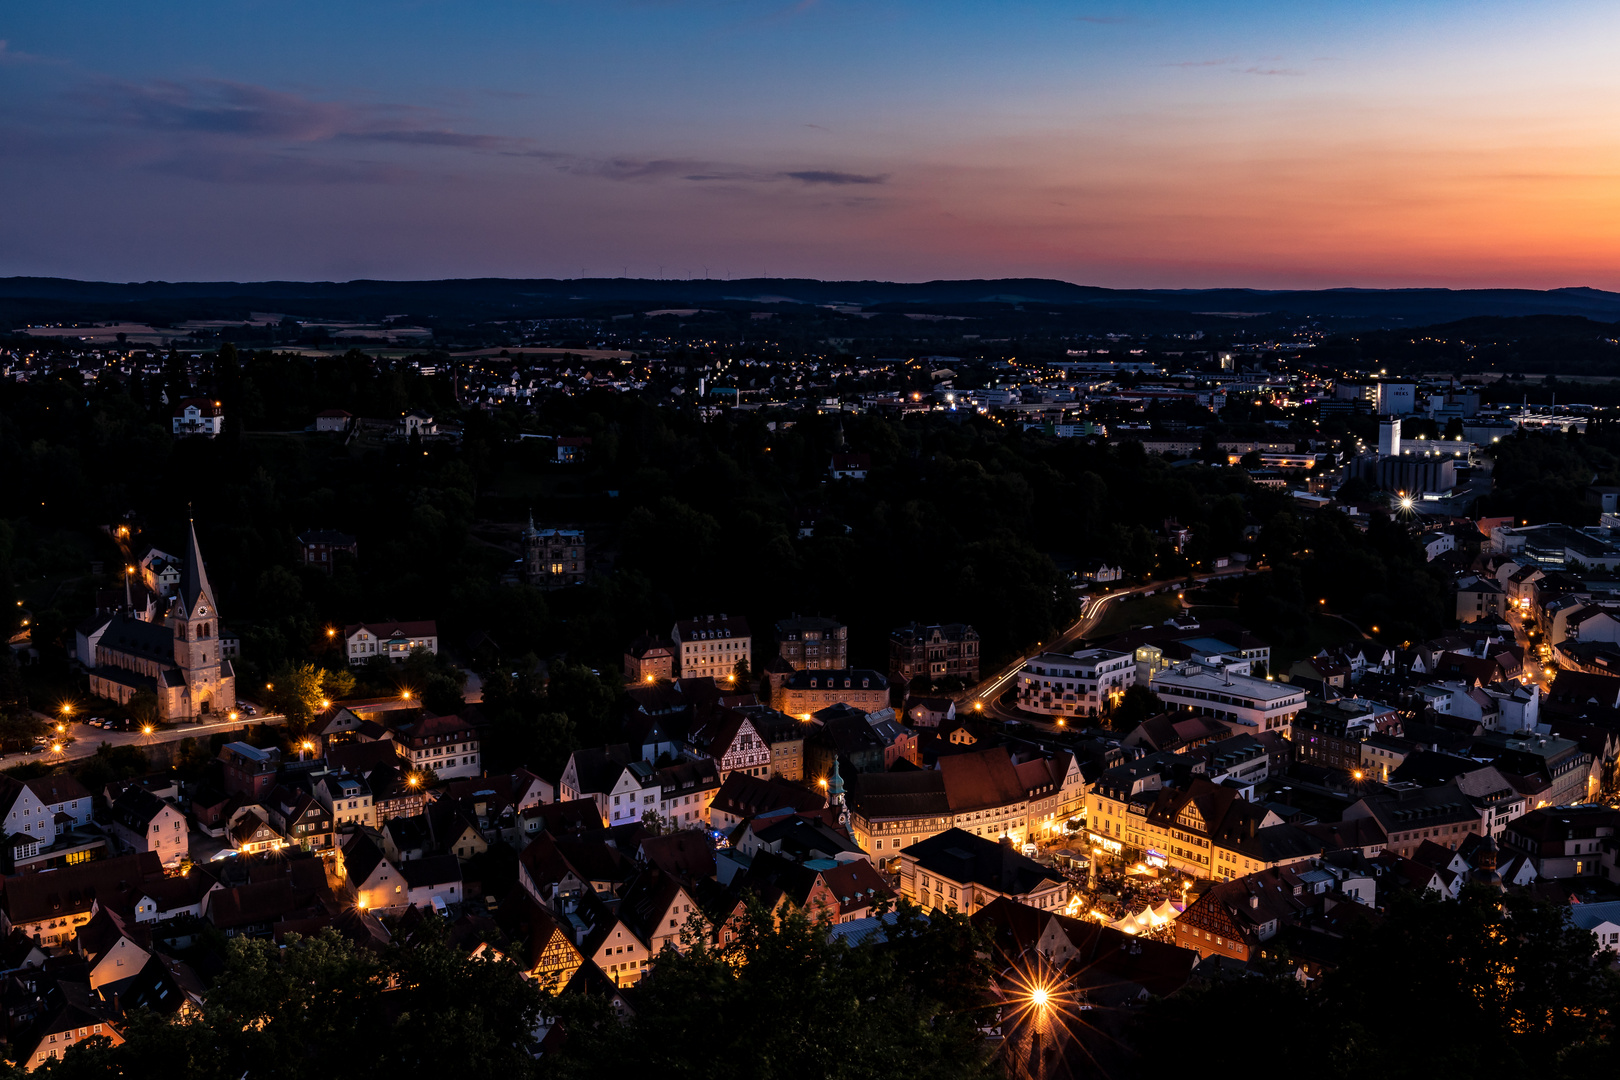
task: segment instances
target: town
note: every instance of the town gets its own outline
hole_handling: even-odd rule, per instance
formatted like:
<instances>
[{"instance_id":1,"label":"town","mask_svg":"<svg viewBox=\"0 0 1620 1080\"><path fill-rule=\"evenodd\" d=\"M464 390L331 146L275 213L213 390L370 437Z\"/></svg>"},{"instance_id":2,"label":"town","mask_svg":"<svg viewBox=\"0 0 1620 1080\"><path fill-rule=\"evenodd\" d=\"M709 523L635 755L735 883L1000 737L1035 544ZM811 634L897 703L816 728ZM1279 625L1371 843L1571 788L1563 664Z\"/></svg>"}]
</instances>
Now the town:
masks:
<instances>
[{"instance_id":1,"label":"town","mask_svg":"<svg viewBox=\"0 0 1620 1080\"><path fill-rule=\"evenodd\" d=\"M746 1004L757 1043L791 1054L794 1024L826 1024L815 1053L889 1053L949 1075L1145 1074L1177 1060L1164 1033L1267 1037L1251 1010L1291 1009L1292 1039L1361 1024L1366 1068L1412 1043L1382 1030L1388 997L1475 1030L1469 985L1435 944L1464 923L1517 944L1509 964L1563 964L1569 986L1500 992L1502 1010L1568 1009L1580 1022L1491 1025L1478 1053L1543 1065L1606 1040L1620 940L1620 404L1616 384L1469 367L1509 331L1347 332L1307 320L1223 332L1219 318L1143 334L1029 329L1026 313L867 313L772 304L731 318L689 309L458 327L261 317L172 329L136 323L34 325L4 338L0 400L9 491L0 510L0 580L12 620L3 664L0 1055L20 1070L144 1066L186 1033L238 1074L265 1046L242 1029L300 1032L305 1002L255 998L266 969L329 986L346 1022L300 1038L327 1061L395 1062L394 1020L405 1013L477 1030L466 1058L419 1030L397 1035L414 1058L556 1076L656 1064L679 1032ZM894 1010L851 1021L816 996L882 987ZM858 328L804 349L802 333L837 322ZM870 1049L886 1019L923 1031ZM960 333L969 317L1008 342Z\"/></svg>"}]
</instances>

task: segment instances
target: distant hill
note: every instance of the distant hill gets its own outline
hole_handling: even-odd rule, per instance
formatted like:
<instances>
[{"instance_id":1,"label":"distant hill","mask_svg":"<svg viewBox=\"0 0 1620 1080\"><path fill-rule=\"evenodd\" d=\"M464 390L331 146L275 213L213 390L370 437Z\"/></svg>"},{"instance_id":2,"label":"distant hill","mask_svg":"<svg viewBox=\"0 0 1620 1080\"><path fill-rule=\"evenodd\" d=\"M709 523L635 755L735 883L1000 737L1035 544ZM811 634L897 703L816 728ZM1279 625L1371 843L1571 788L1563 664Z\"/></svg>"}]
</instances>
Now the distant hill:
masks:
<instances>
[{"instance_id":1,"label":"distant hill","mask_svg":"<svg viewBox=\"0 0 1620 1080\"><path fill-rule=\"evenodd\" d=\"M1037 278L932 281L917 283L764 278L725 280L583 279L573 280L484 278L429 281L269 282L83 282L63 278L0 278L0 315L13 322L155 312L181 318L234 318L249 310L281 312L306 317L377 318L390 315L479 320L589 311L593 313L707 305L730 308L787 305L847 305L890 310L937 310L984 305L1063 309L1112 309L1141 316L1164 312L1238 320L1259 316L1313 316L1360 327L1425 325L1473 318L1548 315L1577 316L1608 323L1620 320L1620 294L1582 287L1540 291L1524 289L1116 290Z\"/></svg>"}]
</instances>

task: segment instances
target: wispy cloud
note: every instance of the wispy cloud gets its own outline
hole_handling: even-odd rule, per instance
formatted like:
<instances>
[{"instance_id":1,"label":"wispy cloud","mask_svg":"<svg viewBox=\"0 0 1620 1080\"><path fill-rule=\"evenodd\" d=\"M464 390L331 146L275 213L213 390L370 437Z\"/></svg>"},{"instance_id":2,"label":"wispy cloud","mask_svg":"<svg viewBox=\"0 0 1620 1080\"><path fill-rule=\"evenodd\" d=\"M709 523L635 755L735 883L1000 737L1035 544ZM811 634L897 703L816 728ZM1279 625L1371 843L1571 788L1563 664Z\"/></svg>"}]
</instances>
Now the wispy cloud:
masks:
<instances>
[{"instance_id":1,"label":"wispy cloud","mask_svg":"<svg viewBox=\"0 0 1620 1080\"><path fill-rule=\"evenodd\" d=\"M561 172L625 183L685 183L846 187L885 184L889 176L824 167L785 169L681 157L599 156L571 153L541 145L531 138L462 130L434 109L398 104L333 100L229 80L156 81L140 84L103 80L82 86L70 94L84 120L115 130L129 160L140 160L148 169L221 183L387 183L415 173L406 164L350 158L365 147L452 151L549 162Z\"/></svg>"},{"instance_id":2,"label":"wispy cloud","mask_svg":"<svg viewBox=\"0 0 1620 1080\"><path fill-rule=\"evenodd\" d=\"M296 155L247 151L235 153L186 154L165 158L152 163L149 167L156 172L214 183L238 185L320 185L397 183L416 175L414 171L394 163L329 159Z\"/></svg>"},{"instance_id":3,"label":"wispy cloud","mask_svg":"<svg viewBox=\"0 0 1620 1080\"><path fill-rule=\"evenodd\" d=\"M463 133L446 130L387 130L381 131L344 132L336 136L342 140L470 149L505 149L526 141L495 135Z\"/></svg>"},{"instance_id":4,"label":"wispy cloud","mask_svg":"<svg viewBox=\"0 0 1620 1080\"><path fill-rule=\"evenodd\" d=\"M1255 66L1244 69L1242 73L1263 76L1303 76L1305 72L1297 69L1279 68L1266 68Z\"/></svg>"},{"instance_id":5,"label":"wispy cloud","mask_svg":"<svg viewBox=\"0 0 1620 1080\"><path fill-rule=\"evenodd\" d=\"M654 182L674 179L705 183L718 182L768 184L790 181L805 185L874 185L887 183L889 176L865 174L828 169L815 169L772 171L700 160L672 158L658 159L617 158L598 160L580 158L558 166L562 171L628 182Z\"/></svg>"},{"instance_id":6,"label":"wispy cloud","mask_svg":"<svg viewBox=\"0 0 1620 1080\"><path fill-rule=\"evenodd\" d=\"M780 175L807 184L852 185L886 184L888 175L869 175L827 170L806 170L786 172Z\"/></svg>"},{"instance_id":7,"label":"wispy cloud","mask_svg":"<svg viewBox=\"0 0 1620 1080\"><path fill-rule=\"evenodd\" d=\"M187 83L162 80L142 85L104 83L83 90L77 95L99 118L124 126L155 130L305 141L330 138L361 120L353 106L319 101L248 84L215 80Z\"/></svg>"}]
</instances>

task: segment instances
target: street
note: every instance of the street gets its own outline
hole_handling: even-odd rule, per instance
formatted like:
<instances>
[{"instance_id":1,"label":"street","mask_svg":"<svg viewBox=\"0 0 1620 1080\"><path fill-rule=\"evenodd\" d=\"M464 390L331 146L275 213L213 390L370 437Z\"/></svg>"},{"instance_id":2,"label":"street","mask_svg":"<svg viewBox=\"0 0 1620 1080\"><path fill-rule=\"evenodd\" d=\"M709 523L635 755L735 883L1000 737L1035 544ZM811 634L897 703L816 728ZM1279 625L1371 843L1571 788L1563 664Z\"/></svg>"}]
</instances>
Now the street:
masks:
<instances>
[{"instance_id":1,"label":"street","mask_svg":"<svg viewBox=\"0 0 1620 1080\"><path fill-rule=\"evenodd\" d=\"M1247 567L1239 567L1211 573L1151 582L1087 599L1077 620L1056 639L1040 645L1037 651L1020 657L997 674L965 692L957 699L962 703L971 703L975 711L985 711L1006 720L1033 722L1026 716L1003 708L998 701L1000 695L1029 659L1043 652L1063 652L1085 638L1098 623L1107 605L1128 597L1157 592L1168 587L1173 588L1187 581L1206 582L1224 577L1243 576L1259 572Z\"/></svg>"},{"instance_id":2,"label":"street","mask_svg":"<svg viewBox=\"0 0 1620 1080\"><path fill-rule=\"evenodd\" d=\"M108 731L80 721L65 722L66 731L59 734L55 731L56 725L64 723L61 718L35 712L35 716L50 725L53 738L70 737L75 741L59 750L33 754L23 752L0 755L0 769L34 761L53 765L92 757L103 743L116 747L130 745L144 747L191 738L206 738L215 732L237 730L245 726L262 724L281 725L286 721L284 716L271 714L205 723L180 723L168 728L159 728L147 734L139 730L126 732Z\"/></svg>"}]
</instances>

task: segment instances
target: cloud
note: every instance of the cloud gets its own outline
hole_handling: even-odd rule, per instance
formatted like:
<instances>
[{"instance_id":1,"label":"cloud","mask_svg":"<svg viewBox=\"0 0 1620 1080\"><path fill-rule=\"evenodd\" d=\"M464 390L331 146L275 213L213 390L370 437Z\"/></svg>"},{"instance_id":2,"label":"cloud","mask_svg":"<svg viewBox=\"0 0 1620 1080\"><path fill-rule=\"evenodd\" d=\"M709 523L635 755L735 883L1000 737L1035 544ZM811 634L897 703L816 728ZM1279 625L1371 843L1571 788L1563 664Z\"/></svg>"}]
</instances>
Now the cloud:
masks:
<instances>
[{"instance_id":1,"label":"cloud","mask_svg":"<svg viewBox=\"0 0 1620 1080\"><path fill-rule=\"evenodd\" d=\"M358 123L360 118L351 106L313 100L253 85L217 80L188 83L158 81L144 85L102 84L80 95L106 121L153 130L306 141L329 138Z\"/></svg>"},{"instance_id":2,"label":"cloud","mask_svg":"<svg viewBox=\"0 0 1620 1080\"><path fill-rule=\"evenodd\" d=\"M1192 61L1173 62L1160 65L1165 67L1186 68L1198 68L1230 65L1239 62L1239 57L1227 57L1215 59Z\"/></svg>"},{"instance_id":3,"label":"cloud","mask_svg":"<svg viewBox=\"0 0 1620 1080\"><path fill-rule=\"evenodd\" d=\"M1282 68L1262 68L1257 66L1244 69L1243 73L1264 76L1302 76L1306 73L1302 70Z\"/></svg>"},{"instance_id":4,"label":"cloud","mask_svg":"<svg viewBox=\"0 0 1620 1080\"><path fill-rule=\"evenodd\" d=\"M695 159L673 158L647 159L622 157L602 160L572 159L557 167L561 170L578 175L591 176L626 182L653 182L675 179L700 183L723 182L757 184L769 184L791 181L806 185L871 185L887 183L888 175L870 175L826 169L771 171Z\"/></svg>"},{"instance_id":5,"label":"cloud","mask_svg":"<svg viewBox=\"0 0 1620 1080\"><path fill-rule=\"evenodd\" d=\"M502 136L461 133L444 130L383 130L340 133L337 137L344 140L472 149L504 149L516 142L523 142ZM536 156L544 156L545 152L533 152Z\"/></svg>"},{"instance_id":6,"label":"cloud","mask_svg":"<svg viewBox=\"0 0 1620 1080\"><path fill-rule=\"evenodd\" d=\"M808 184L851 185L882 184L888 181L888 175L868 175L826 170L785 171L782 176Z\"/></svg>"},{"instance_id":7,"label":"cloud","mask_svg":"<svg viewBox=\"0 0 1620 1080\"><path fill-rule=\"evenodd\" d=\"M243 152L180 155L154 162L150 167L157 172L213 183L232 184L319 185L396 183L414 175L412 170L385 162L332 160L287 154Z\"/></svg>"},{"instance_id":8,"label":"cloud","mask_svg":"<svg viewBox=\"0 0 1620 1080\"><path fill-rule=\"evenodd\" d=\"M545 151L533 151L531 140L491 134L460 132L438 123L430 127L425 123L440 120L432 111L414 106L382 103L357 104L319 100L255 85L222 80L203 80L190 82L156 81L142 85L106 82L83 89L75 95L96 119L128 129L286 143L361 142L474 150L524 151L544 157ZM410 126L414 119L425 126Z\"/></svg>"},{"instance_id":9,"label":"cloud","mask_svg":"<svg viewBox=\"0 0 1620 1080\"><path fill-rule=\"evenodd\" d=\"M651 159L615 158L604 160L580 160L559 167L566 171L582 175L593 175L620 181L648 181L706 175L718 171L713 163L687 159Z\"/></svg>"}]
</instances>

